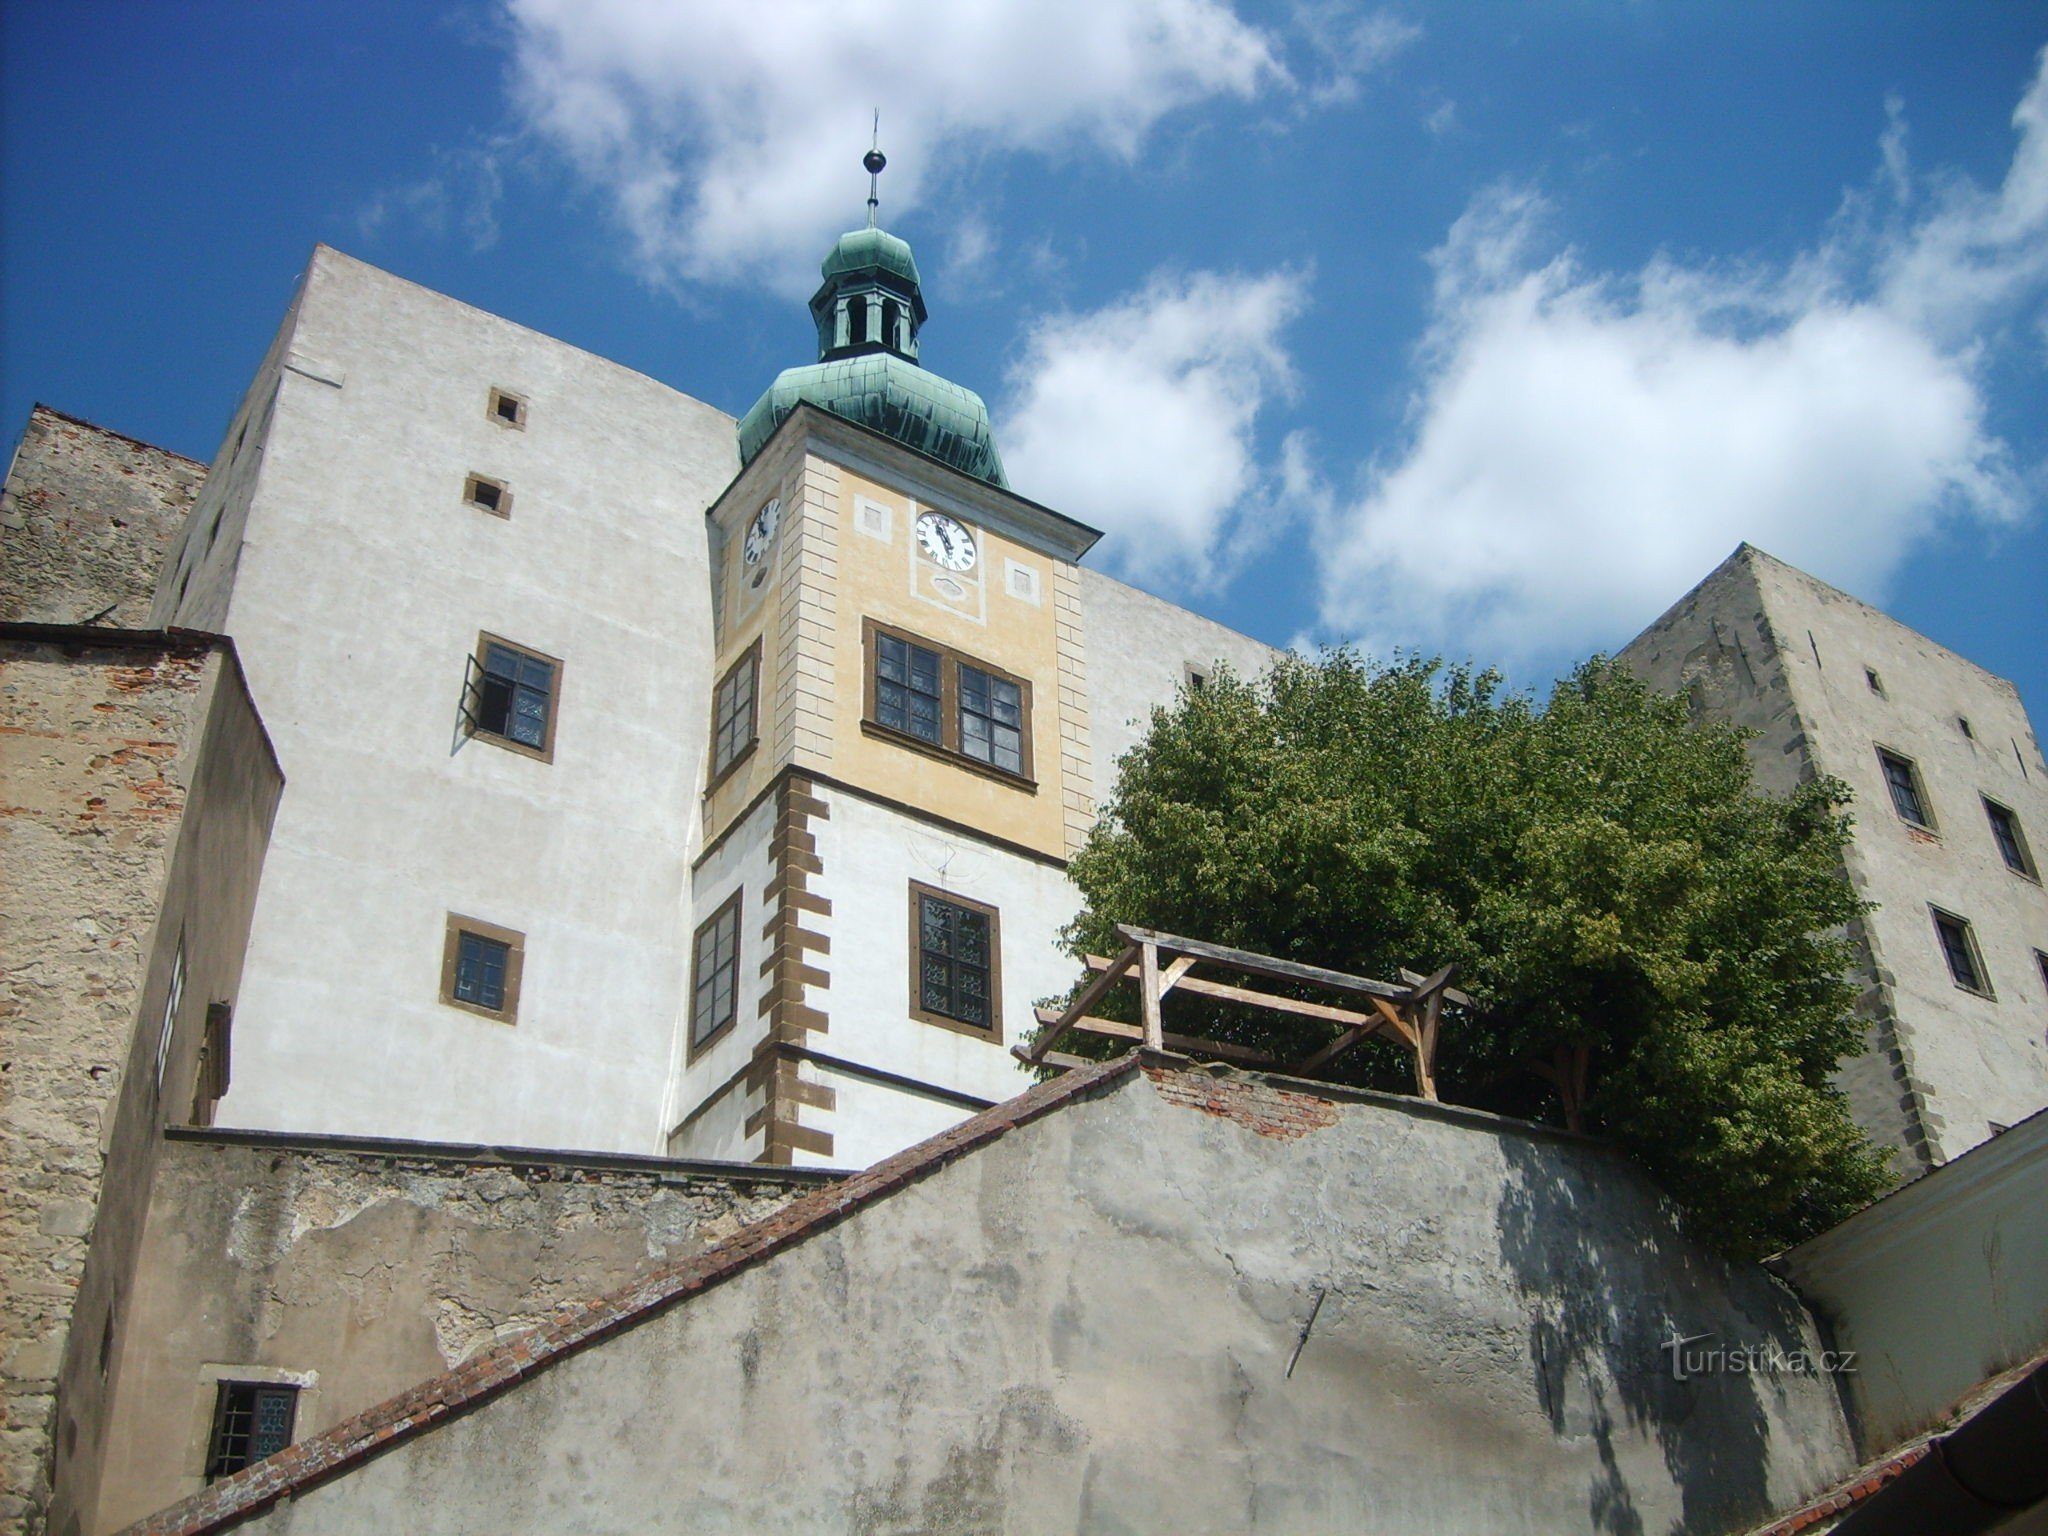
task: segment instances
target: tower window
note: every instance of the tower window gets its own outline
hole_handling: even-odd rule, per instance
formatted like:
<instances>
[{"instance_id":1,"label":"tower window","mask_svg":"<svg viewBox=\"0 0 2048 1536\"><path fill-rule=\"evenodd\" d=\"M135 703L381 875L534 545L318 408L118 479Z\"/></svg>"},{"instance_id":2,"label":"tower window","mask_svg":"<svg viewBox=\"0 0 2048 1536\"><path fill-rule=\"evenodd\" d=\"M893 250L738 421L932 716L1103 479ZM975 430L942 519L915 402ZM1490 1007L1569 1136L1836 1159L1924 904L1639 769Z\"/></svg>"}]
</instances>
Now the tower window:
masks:
<instances>
[{"instance_id":1,"label":"tower window","mask_svg":"<svg viewBox=\"0 0 2048 1536\"><path fill-rule=\"evenodd\" d=\"M523 429L526 424L527 404L525 399L497 388L489 390L487 414L490 419L503 426Z\"/></svg>"},{"instance_id":2,"label":"tower window","mask_svg":"<svg viewBox=\"0 0 2048 1536\"><path fill-rule=\"evenodd\" d=\"M1983 802L1995 842L2007 867L2014 872L2030 878L2037 878L2037 872L2017 816L2009 808L1985 798Z\"/></svg>"},{"instance_id":3,"label":"tower window","mask_svg":"<svg viewBox=\"0 0 2048 1536\"><path fill-rule=\"evenodd\" d=\"M445 935L441 987L441 1002L508 1024L515 1022L523 967L524 934L473 918L450 914Z\"/></svg>"},{"instance_id":4,"label":"tower window","mask_svg":"<svg viewBox=\"0 0 2048 1536\"><path fill-rule=\"evenodd\" d=\"M231 1474L286 1448L291 1443L299 1388L294 1386L222 1381L217 1384L216 1402L205 1473L209 1482Z\"/></svg>"},{"instance_id":5,"label":"tower window","mask_svg":"<svg viewBox=\"0 0 2048 1536\"><path fill-rule=\"evenodd\" d=\"M715 689L712 728L712 770L707 792L723 780L749 753L757 741L757 695L761 640L757 638L747 652L734 663Z\"/></svg>"},{"instance_id":6,"label":"tower window","mask_svg":"<svg viewBox=\"0 0 2048 1536\"><path fill-rule=\"evenodd\" d=\"M1970 722L1966 716L1957 715L1957 722L1958 726L1964 738L1975 741L1974 732Z\"/></svg>"},{"instance_id":7,"label":"tower window","mask_svg":"<svg viewBox=\"0 0 2048 1536\"><path fill-rule=\"evenodd\" d=\"M1874 669L1866 667L1865 672L1866 680L1869 688L1872 693L1882 698L1888 697L1884 684L1878 672Z\"/></svg>"},{"instance_id":8,"label":"tower window","mask_svg":"<svg viewBox=\"0 0 2048 1536\"><path fill-rule=\"evenodd\" d=\"M470 664L464 692L463 712L471 733L514 751L551 762L561 661L485 633Z\"/></svg>"},{"instance_id":9,"label":"tower window","mask_svg":"<svg viewBox=\"0 0 2048 1536\"><path fill-rule=\"evenodd\" d=\"M1000 1042L999 917L996 908L912 881L910 892L911 959L910 999L912 1016L923 1021Z\"/></svg>"},{"instance_id":10,"label":"tower window","mask_svg":"<svg viewBox=\"0 0 2048 1536\"><path fill-rule=\"evenodd\" d=\"M1962 989L1988 997L1993 996L1970 923L1965 919L1937 908L1932 910L1938 940L1955 984Z\"/></svg>"},{"instance_id":11,"label":"tower window","mask_svg":"<svg viewBox=\"0 0 2048 1536\"><path fill-rule=\"evenodd\" d=\"M1920 784L1917 772L1912 760L1879 747L1878 754L1885 779L1897 814L1909 824L1931 830L1933 825Z\"/></svg>"},{"instance_id":12,"label":"tower window","mask_svg":"<svg viewBox=\"0 0 2048 1536\"><path fill-rule=\"evenodd\" d=\"M509 518L512 500L509 488L502 481L471 473L465 480L464 501L470 505L502 518Z\"/></svg>"},{"instance_id":13,"label":"tower window","mask_svg":"<svg viewBox=\"0 0 2048 1536\"><path fill-rule=\"evenodd\" d=\"M742 892L737 889L696 932L693 947L691 1022L689 1041L692 1057L727 1031L736 1022Z\"/></svg>"},{"instance_id":14,"label":"tower window","mask_svg":"<svg viewBox=\"0 0 2048 1536\"><path fill-rule=\"evenodd\" d=\"M1031 762L1031 683L947 648L884 629L870 619L866 625L869 672L865 731L1030 789Z\"/></svg>"}]
</instances>

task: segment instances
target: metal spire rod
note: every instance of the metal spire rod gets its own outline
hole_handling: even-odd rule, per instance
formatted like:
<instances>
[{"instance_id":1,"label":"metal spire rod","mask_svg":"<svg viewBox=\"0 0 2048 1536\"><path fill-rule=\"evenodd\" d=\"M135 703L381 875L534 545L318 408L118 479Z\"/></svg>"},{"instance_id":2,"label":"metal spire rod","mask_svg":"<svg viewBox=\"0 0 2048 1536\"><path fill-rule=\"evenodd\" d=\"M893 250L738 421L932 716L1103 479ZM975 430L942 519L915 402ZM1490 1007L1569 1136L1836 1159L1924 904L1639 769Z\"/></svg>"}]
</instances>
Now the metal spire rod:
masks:
<instances>
[{"instance_id":1,"label":"metal spire rod","mask_svg":"<svg viewBox=\"0 0 2048 1536\"><path fill-rule=\"evenodd\" d=\"M886 157L879 151L879 109L875 110L874 116L873 139L870 151L864 156L863 163L871 178L870 195L867 202L868 212L868 226L871 230L877 226L878 192L879 175L886 165Z\"/></svg>"}]
</instances>

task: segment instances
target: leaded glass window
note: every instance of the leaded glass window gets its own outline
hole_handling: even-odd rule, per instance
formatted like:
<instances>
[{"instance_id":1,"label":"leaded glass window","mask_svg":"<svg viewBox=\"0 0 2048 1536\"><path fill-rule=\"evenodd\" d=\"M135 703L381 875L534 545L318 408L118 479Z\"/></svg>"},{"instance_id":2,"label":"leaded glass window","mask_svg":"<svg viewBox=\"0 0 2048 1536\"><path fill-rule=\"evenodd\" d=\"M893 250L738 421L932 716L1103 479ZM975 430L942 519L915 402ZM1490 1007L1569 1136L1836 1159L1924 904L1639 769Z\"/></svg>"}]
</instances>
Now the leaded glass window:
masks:
<instances>
[{"instance_id":1,"label":"leaded glass window","mask_svg":"<svg viewBox=\"0 0 2048 1536\"><path fill-rule=\"evenodd\" d=\"M882 634L877 637L876 707L878 723L936 745L942 743L940 654L892 635Z\"/></svg>"},{"instance_id":2,"label":"leaded glass window","mask_svg":"<svg viewBox=\"0 0 2048 1536\"><path fill-rule=\"evenodd\" d=\"M1938 938L1953 979L1957 985L1973 992L1986 993L1990 991L1967 920L1937 910L1933 915Z\"/></svg>"},{"instance_id":3,"label":"leaded glass window","mask_svg":"<svg viewBox=\"0 0 2048 1536\"><path fill-rule=\"evenodd\" d=\"M492 639L483 645L475 722L477 729L539 752L547 751L549 736L548 725L557 668L550 660Z\"/></svg>"},{"instance_id":4,"label":"leaded glass window","mask_svg":"<svg viewBox=\"0 0 2048 1536\"><path fill-rule=\"evenodd\" d=\"M959 667L959 749L963 754L1013 773L1023 773L1022 736L1023 705L1021 685L964 664Z\"/></svg>"},{"instance_id":5,"label":"leaded glass window","mask_svg":"<svg viewBox=\"0 0 2048 1536\"><path fill-rule=\"evenodd\" d=\"M1896 754L1880 749L1879 756L1886 781L1896 810L1901 818L1912 824L1925 827L1931 826L1915 769L1911 761Z\"/></svg>"},{"instance_id":6,"label":"leaded glass window","mask_svg":"<svg viewBox=\"0 0 2048 1536\"><path fill-rule=\"evenodd\" d=\"M918 899L918 932L917 936L919 1009L979 1028L990 1028L994 1018L992 979L994 964L991 914L922 892Z\"/></svg>"}]
</instances>

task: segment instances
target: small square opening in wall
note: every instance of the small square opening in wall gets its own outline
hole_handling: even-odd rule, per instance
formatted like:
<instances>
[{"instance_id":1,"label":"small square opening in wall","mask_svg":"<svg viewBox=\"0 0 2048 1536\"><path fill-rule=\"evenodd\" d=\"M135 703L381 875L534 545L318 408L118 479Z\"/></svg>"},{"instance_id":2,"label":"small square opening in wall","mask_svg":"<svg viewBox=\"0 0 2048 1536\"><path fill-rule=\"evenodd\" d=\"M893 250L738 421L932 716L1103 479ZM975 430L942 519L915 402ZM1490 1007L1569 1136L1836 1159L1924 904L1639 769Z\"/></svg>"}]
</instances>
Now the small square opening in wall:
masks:
<instances>
[{"instance_id":1,"label":"small square opening in wall","mask_svg":"<svg viewBox=\"0 0 2048 1536\"><path fill-rule=\"evenodd\" d=\"M502 426L523 429L526 424L527 404L525 398L497 388L491 388L488 399L488 416Z\"/></svg>"},{"instance_id":2,"label":"small square opening in wall","mask_svg":"<svg viewBox=\"0 0 2048 1536\"><path fill-rule=\"evenodd\" d=\"M1210 669L1189 662L1184 664L1184 683L1189 692L1205 692L1210 684L1212 674Z\"/></svg>"},{"instance_id":3,"label":"small square opening in wall","mask_svg":"<svg viewBox=\"0 0 2048 1536\"><path fill-rule=\"evenodd\" d=\"M1888 697L1884 684L1880 675L1875 669L1864 667L1867 684L1871 692L1882 699Z\"/></svg>"},{"instance_id":4,"label":"small square opening in wall","mask_svg":"<svg viewBox=\"0 0 2048 1536\"><path fill-rule=\"evenodd\" d=\"M515 1023L523 968L524 934L460 914L449 914L445 933L440 1002L507 1024Z\"/></svg>"},{"instance_id":5,"label":"small square opening in wall","mask_svg":"<svg viewBox=\"0 0 2048 1536\"><path fill-rule=\"evenodd\" d=\"M471 473L465 480L464 500L469 504L499 517L509 518L511 507L511 493L503 481Z\"/></svg>"}]
</instances>

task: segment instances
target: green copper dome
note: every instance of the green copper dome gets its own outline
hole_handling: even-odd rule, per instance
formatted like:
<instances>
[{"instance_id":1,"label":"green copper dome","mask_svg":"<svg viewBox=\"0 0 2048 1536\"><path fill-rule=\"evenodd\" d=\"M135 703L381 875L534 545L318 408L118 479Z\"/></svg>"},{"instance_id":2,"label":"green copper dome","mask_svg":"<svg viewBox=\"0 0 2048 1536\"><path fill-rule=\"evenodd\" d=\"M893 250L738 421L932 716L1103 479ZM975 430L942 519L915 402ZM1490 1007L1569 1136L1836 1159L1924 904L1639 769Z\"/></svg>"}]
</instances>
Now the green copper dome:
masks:
<instances>
[{"instance_id":1,"label":"green copper dome","mask_svg":"<svg viewBox=\"0 0 2048 1536\"><path fill-rule=\"evenodd\" d=\"M922 285L911 248L905 240L878 228L867 228L846 233L840 237L822 262L821 275L828 284L836 277L877 269L890 274L912 285Z\"/></svg>"},{"instance_id":2,"label":"green copper dome","mask_svg":"<svg viewBox=\"0 0 2048 1536\"><path fill-rule=\"evenodd\" d=\"M978 395L889 352L879 351L785 370L739 422L739 446L742 465L750 461L799 402L806 402L878 432L998 487L1008 488L985 405Z\"/></svg>"},{"instance_id":3,"label":"green copper dome","mask_svg":"<svg viewBox=\"0 0 2048 1536\"><path fill-rule=\"evenodd\" d=\"M806 402L890 437L975 477L1008 488L985 405L977 394L930 373L919 365L919 332L927 316L915 260L908 242L873 226L842 235L822 262L822 285L809 303L818 334L818 362L784 371L742 419L739 428L740 463L747 465L798 403Z\"/></svg>"}]
</instances>

